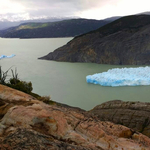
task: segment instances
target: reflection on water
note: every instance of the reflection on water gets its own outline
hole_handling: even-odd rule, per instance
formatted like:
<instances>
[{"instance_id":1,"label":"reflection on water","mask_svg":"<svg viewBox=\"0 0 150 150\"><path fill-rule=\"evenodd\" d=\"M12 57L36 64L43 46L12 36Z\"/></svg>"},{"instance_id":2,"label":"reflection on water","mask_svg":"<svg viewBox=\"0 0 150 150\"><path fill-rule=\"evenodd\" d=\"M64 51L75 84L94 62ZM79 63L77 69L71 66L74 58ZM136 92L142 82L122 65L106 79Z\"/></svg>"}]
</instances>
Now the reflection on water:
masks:
<instances>
[{"instance_id":1,"label":"reflection on water","mask_svg":"<svg viewBox=\"0 0 150 150\"><path fill-rule=\"evenodd\" d=\"M67 43L67 42L73 38L51 38L47 39L0 39L0 55L6 55L17 54L14 58L0 60L0 64L3 70L7 70L11 66L16 67L19 74L20 79L33 82L33 91L43 96L50 95L53 100L59 102L74 106L80 107L87 110L91 109L95 106L109 100L113 100L118 99L126 101L138 101L149 102L150 92L150 86L125 87L103 87L99 85L95 85L86 83L86 76L91 74L98 73L105 71L112 68L121 67L119 68L126 67L132 67L130 66L123 66L105 65L90 63L71 63L50 61L42 60L38 60L37 58L45 55L57 48Z\"/></svg>"}]
</instances>

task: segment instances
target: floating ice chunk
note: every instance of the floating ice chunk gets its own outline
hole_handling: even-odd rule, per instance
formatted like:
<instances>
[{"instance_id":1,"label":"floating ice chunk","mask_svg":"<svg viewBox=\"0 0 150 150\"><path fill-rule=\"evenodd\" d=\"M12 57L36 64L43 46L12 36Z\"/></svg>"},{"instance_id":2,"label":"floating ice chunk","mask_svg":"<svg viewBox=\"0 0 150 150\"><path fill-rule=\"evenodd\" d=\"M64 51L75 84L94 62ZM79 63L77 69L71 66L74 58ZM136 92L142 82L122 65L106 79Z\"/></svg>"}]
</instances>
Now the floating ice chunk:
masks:
<instances>
[{"instance_id":1,"label":"floating ice chunk","mask_svg":"<svg viewBox=\"0 0 150 150\"><path fill-rule=\"evenodd\" d=\"M13 54L9 56L3 55L0 56L0 59L7 58L11 58L15 56L15 54Z\"/></svg>"},{"instance_id":2,"label":"floating ice chunk","mask_svg":"<svg viewBox=\"0 0 150 150\"><path fill-rule=\"evenodd\" d=\"M131 86L146 85L150 85L150 67L146 66L148 67L129 68L120 68L110 69L106 72L99 73L92 75L90 75L86 76L86 79L87 83L99 84L103 86Z\"/></svg>"}]
</instances>

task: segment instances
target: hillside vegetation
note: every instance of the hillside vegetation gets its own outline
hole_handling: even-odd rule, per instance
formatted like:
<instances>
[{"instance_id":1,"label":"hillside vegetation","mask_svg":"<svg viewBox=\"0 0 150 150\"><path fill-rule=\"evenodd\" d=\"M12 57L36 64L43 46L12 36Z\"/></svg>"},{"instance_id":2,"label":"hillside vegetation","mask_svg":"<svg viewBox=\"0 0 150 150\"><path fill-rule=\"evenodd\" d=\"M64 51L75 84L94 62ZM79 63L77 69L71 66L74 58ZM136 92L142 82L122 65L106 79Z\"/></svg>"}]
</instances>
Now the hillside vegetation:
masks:
<instances>
[{"instance_id":1,"label":"hillside vegetation","mask_svg":"<svg viewBox=\"0 0 150 150\"><path fill-rule=\"evenodd\" d=\"M72 19L68 20L65 20L56 22L38 23L25 23L20 25L16 27L9 28L5 30L1 30L0 33L0 37L9 38L40 38L59 37L72 37L88 32L96 29L110 22L111 21L99 20L81 19Z\"/></svg>"}]
</instances>

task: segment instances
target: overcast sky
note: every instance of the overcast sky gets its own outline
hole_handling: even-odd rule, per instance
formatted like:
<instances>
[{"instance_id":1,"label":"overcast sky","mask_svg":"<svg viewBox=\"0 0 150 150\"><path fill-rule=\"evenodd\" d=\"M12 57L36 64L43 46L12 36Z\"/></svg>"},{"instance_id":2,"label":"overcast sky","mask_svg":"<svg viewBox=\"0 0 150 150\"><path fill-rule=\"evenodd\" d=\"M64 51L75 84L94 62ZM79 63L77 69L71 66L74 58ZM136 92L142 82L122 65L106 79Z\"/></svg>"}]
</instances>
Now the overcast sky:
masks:
<instances>
[{"instance_id":1,"label":"overcast sky","mask_svg":"<svg viewBox=\"0 0 150 150\"><path fill-rule=\"evenodd\" d=\"M108 17L129 15L143 12L150 11L150 0L0 0L0 20L12 20L10 21L17 20L21 20L36 19L40 18L57 17L73 17L73 16L85 18L96 19L103 19Z\"/></svg>"}]
</instances>

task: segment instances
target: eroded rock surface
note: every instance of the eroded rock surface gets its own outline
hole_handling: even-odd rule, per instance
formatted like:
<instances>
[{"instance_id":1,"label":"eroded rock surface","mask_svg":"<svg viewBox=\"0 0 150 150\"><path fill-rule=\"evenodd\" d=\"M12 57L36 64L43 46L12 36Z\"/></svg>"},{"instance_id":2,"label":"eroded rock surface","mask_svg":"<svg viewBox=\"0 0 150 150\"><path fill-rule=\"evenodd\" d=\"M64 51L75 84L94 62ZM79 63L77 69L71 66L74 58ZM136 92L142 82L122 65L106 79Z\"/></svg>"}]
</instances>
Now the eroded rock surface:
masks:
<instances>
[{"instance_id":1,"label":"eroded rock surface","mask_svg":"<svg viewBox=\"0 0 150 150\"><path fill-rule=\"evenodd\" d=\"M61 141L55 139L51 136L47 136L38 132L28 129L23 128L19 128L14 132L5 137L5 138L2 142L1 140L2 144L0 145L0 149L3 150L7 149L10 150L19 150L23 148L24 149L29 150L60 150L58 149L65 150L91 150L88 148L86 148L79 146L71 144Z\"/></svg>"},{"instance_id":2,"label":"eroded rock surface","mask_svg":"<svg viewBox=\"0 0 150 150\"><path fill-rule=\"evenodd\" d=\"M7 100L11 101L10 102L14 100L17 101L28 101L36 99L30 95L26 94L23 92L15 90L11 88L9 88L6 86L4 86L0 84L0 99Z\"/></svg>"},{"instance_id":3,"label":"eroded rock surface","mask_svg":"<svg viewBox=\"0 0 150 150\"><path fill-rule=\"evenodd\" d=\"M3 149L35 149L51 149L55 150L59 149L63 150L68 149L73 150L121 150L150 150L150 138L139 133L131 129L121 125L117 125L113 123L105 121L100 121L97 117L90 115L86 112L79 109L69 107L54 105L48 105L44 103L37 100L24 101L24 103L14 103L15 105L12 103L15 102L15 97L13 97L13 101L8 99L7 104L10 101L11 106L4 112L0 122L0 148ZM0 106L0 111L5 104L4 103ZM4 86L5 90L9 90L11 89ZM1 96L1 102L5 101ZM18 98L17 96L16 101L19 102ZM17 92L13 89L13 93ZM24 92L22 96L24 97Z\"/></svg>"},{"instance_id":4,"label":"eroded rock surface","mask_svg":"<svg viewBox=\"0 0 150 150\"><path fill-rule=\"evenodd\" d=\"M128 127L133 129L146 135L150 137L150 103L136 102L125 102L118 100L114 101L110 101L97 106L89 112L97 116L100 120L113 122L117 124L121 124Z\"/></svg>"}]
</instances>

